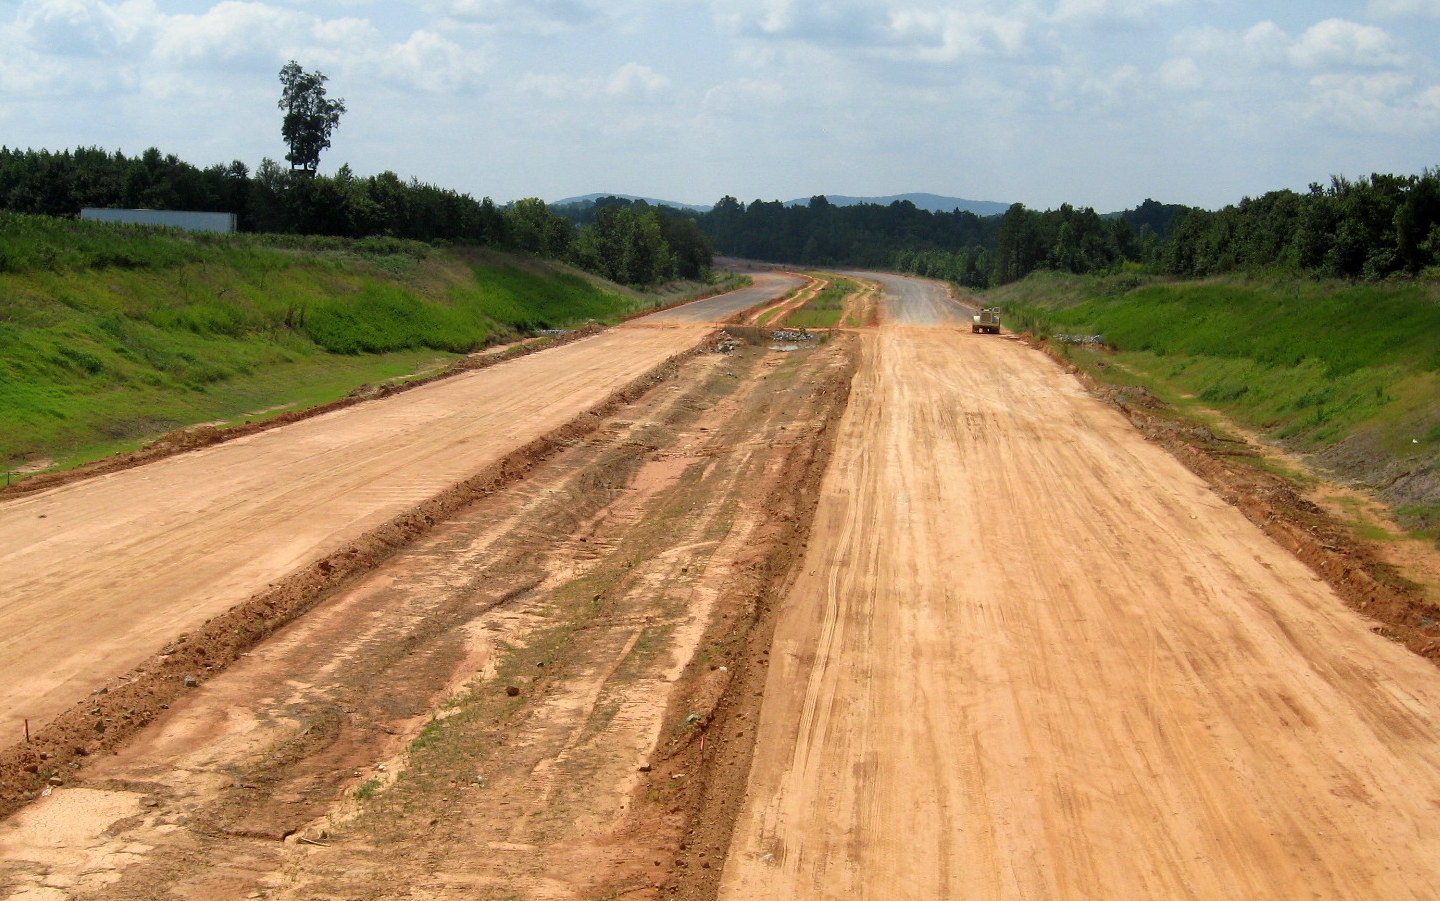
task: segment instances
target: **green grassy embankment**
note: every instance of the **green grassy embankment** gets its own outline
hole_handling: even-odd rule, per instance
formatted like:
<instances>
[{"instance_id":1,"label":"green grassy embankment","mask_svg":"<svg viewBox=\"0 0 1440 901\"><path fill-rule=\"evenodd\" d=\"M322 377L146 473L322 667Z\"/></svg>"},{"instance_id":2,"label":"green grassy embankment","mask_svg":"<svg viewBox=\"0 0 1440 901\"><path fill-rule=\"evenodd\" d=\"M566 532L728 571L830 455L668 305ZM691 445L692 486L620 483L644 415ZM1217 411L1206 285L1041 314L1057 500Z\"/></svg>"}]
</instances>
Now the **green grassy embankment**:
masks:
<instances>
[{"instance_id":1,"label":"green grassy embankment","mask_svg":"<svg viewBox=\"0 0 1440 901\"><path fill-rule=\"evenodd\" d=\"M1376 489L1410 529L1440 529L1440 284L1426 281L1360 285L1269 277L1231 277L1195 282L1151 282L1132 276L1076 277L1045 274L986 293L985 301L1003 306L1007 326L1041 336L1099 334L1115 352L1068 346L1069 359L1104 382L1141 384L1179 410L1203 419L1207 409L1295 450L1316 455L1323 466Z\"/></svg>"},{"instance_id":2,"label":"green grassy embankment","mask_svg":"<svg viewBox=\"0 0 1440 901\"><path fill-rule=\"evenodd\" d=\"M310 406L337 398L362 384L435 368L469 352L547 328L564 328L590 319L611 323L640 310L674 301L674 293L651 297L620 288L558 264L475 249L443 249L413 242L242 235L203 235L0 213L0 470L76 464L135 446L160 433L202 422L228 422Z\"/></svg>"},{"instance_id":3,"label":"green grassy embankment","mask_svg":"<svg viewBox=\"0 0 1440 901\"><path fill-rule=\"evenodd\" d=\"M827 274L823 276L829 283L815 296L785 318L783 323L784 327L794 329L825 329L837 327L843 313L845 301L857 288L855 282L838 276Z\"/></svg>"}]
</instances>

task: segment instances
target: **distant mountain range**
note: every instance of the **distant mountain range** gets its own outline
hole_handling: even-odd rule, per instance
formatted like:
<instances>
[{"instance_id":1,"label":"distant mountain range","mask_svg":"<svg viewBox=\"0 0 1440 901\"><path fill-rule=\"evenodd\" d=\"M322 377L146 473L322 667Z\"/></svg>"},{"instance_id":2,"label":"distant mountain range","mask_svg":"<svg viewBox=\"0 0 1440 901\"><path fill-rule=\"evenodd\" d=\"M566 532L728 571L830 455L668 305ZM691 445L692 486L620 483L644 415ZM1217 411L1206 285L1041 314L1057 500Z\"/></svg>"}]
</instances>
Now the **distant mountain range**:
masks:
<instances>
[{"instance_id":1,"label":"distant mountain range","mask_svg":"<svg viewBox=\"0 0 1440 901\"><path fill-rule=\"evenodd\" d=\"M688 209L703 212L710 210L714 204L698 205L626 194L606 193L593 193L552 202L550 206L582 205L589 204L606 197L613 197L633 201L638 201L642 200L652 206L662 205L678 209Z\"/></svg>"},{"instance_id":2,"label":"distant mountain range","mask_svg":"<svg viewBox=\"0 0 1440 901\"><path fill-rule=\"evenodd\" d=\"M861 204L875 204L885 206L897 201L908 201L918 208L934 212L950 212L957 209L983 216L997 215L1005 212L1011 204L991 201L980 201L923 193L910 193L880 197L859 197L840 195L825 195L830 203L836 206L849 206ZM555 201L551 206L577 205L591 203L602 198L612 196L630 200L643 200L651 205L662 205L680 209L689 209L703 212L711 209L713 205L700 205L622 194L594 193ZM785 206L800 206L809 205L809 197L786 202Z\"/></svg>"},{"instance_id":3,"label":"distant mountain range","mask_svg":"<svg viewBox=\"0 0 1440 901\"><path fill-rule=\"evenodd\" d=\"M1004 213L1011 204L991 201L980 201L923 193L909 193L879 197L855 197L839 195L824 195L830 203L836 206L849 206L861 204L875 204L885 206L897 201L908 201L918 208L934 212L951 212L957 209L970 212L980 216L989 216ZM809 204L810 198L787 201L787 206L801 206Z\"/></svg>"}]
</instances>

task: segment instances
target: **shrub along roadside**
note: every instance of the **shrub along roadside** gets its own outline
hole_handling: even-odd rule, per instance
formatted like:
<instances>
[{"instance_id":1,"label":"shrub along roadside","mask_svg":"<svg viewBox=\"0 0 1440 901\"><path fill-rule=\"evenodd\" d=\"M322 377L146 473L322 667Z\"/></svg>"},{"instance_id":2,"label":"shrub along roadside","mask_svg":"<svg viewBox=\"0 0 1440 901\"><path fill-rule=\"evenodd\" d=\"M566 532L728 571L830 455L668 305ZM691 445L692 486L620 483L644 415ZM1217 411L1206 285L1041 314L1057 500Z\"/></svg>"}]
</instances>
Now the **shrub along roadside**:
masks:
<instances>
[{"instance_id":1,"label":"shrub along roadside","mask_svg":"<svg viewBox=\"0 0 1440 901\"><path fill-rule=\"evenodd\" d=\"M1013 327L1041 335L1101 335L1112 352L1076 347L1069 349L1071 360L1103 380L1140 382L1180 409L1212 408L1245 427L1309 454L1338 474L1376 488L1410 528L1440 528L1440 341L1440 285L1413 281L1361 285L1267 277L1230 277L1199 282L1168 282L1120 277L1081 277L1046 274L986 293L986 300L1002 304Z\"/></svg>"}]
</instances>

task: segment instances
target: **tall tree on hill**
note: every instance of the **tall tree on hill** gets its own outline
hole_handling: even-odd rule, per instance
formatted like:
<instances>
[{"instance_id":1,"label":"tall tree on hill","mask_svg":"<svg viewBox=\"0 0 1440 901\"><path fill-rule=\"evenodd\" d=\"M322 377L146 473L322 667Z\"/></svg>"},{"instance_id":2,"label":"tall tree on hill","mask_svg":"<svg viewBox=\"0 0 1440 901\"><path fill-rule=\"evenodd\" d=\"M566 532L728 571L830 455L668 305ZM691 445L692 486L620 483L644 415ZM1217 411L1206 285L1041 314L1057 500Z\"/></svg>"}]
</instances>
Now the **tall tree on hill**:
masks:
<instances>
[{"instance_id":1,"label":"tall tree on hill","mask_svg":"<svg viewBox=\"0 0 1440 901\"><path fill-rule=\"evenodd\" d=\"M282 125L282 135L290 150L286 157L292 169L313 175L317 168L320 152L331 146L330 137L346 109L342 99L328 100L324 86L328 78L320 72L308 72L292 59L280 71L279 76L282 86L282 95L277 106L286 112Z\"/></svg>"}]
</instances>

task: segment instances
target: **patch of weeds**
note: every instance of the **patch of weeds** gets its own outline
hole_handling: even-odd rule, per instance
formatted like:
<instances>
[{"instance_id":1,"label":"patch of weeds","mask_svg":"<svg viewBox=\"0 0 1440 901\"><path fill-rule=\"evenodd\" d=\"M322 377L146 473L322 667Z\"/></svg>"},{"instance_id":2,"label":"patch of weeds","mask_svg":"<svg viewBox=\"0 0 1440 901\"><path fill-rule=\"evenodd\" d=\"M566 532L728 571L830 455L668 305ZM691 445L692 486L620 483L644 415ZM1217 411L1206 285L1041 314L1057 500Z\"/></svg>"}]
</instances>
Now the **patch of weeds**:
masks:
<instances>
[{"instance_id":1,"label":"patch of weeds","mask_svg":"<svg viewBox=\"0 0 1440 901\"><path fill-rule=\"evenodd\" d=\"M1423 594L1423 586L1403 576L1398 568L1388 563L1372 563L1366 568L1370 576L1381 584L1405 593Z\"/></svg>"},{"instance_id":2,"label":"patch of weeds","mask_svg":"<svg viewBox=\"0 0 1440 901\"><path fill-rule=\"evenodd\" d=\"M383 785L383 781L377 778L372 778L357 788L354 794L355 799L362 802L370 800Z\"/></svg>"},{"instance_id":3,"label":"patch of weeds","mask_svg":"<svg viewBox=\"0 0 1440 901\"><path fill-rule=\"evenodd\" d=\"M1401 522L1406 528L1411 529L1414 537L1429 538L1433 537L1440 541L1440 503L1431 505L1410 505L1399 507L1396 512Z\"/></svg>"},{"instance_id":4,"label":"patch of weeds","mask_svg":"<svg viewBox=\"0 0 1440 901\"><path fill-rule=\"evenodd\" d=\"M705 717L699 713L692 712L680 720L674 728L674 731L678 734L682 734L699 725Z\"/></svg>"},{"instance_id":5,"label":"patch of weeds","mask_svg":"<svg viewBox=\"0 0 1440 901\"><path fill-rule=\"evenodd\" d=\"M438 720L432 720L422 728L420 733L410 744L409 749L412 753L420 751L438 742L443 738L444 730L444 721Z\"/></svg>"}]
</instances>

